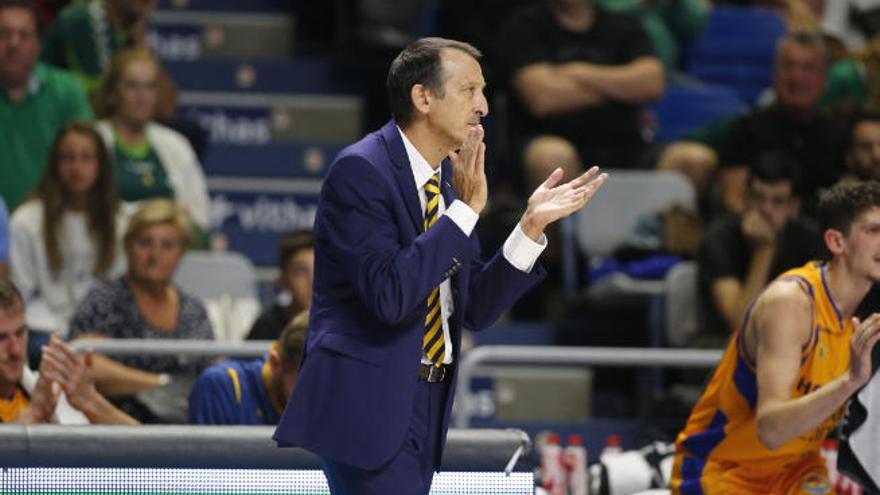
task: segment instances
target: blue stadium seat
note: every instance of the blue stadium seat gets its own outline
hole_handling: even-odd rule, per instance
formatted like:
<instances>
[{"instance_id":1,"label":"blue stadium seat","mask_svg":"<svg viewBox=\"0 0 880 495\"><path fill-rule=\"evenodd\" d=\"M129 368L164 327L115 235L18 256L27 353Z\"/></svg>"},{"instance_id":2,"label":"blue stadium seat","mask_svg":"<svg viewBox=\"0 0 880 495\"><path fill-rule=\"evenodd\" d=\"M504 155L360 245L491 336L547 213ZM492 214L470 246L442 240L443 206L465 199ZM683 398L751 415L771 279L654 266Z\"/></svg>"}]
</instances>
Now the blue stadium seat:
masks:
<instances>
[{"instance_id":1,"label":"blue stadium seat","mask_svg":"<svg viewBox=\"0 0 880 495\"><path fill-rule=\"evenodd\" d=\"M734 89L743 101L751 105L763 89L771 84L776 43L786 30L785 22L776 11L767 9L736 7L712 7L704 33L690 46L685 65L689 74L708 83L725 85Z\"/></svg>"},{"instance_id":2,"label":"blue stadium seat","mask_svg":"<svg viewBox=\"0 0 880 495\"><path fill-rule=\"evenodd\" d=\"M669 142L681 139L688 133L717 119L726 116L745 112L748 108L733 90L724 86L702 85L675 85L667 88L663 97L654 107L659 127L656 139L661 142Z\"/></svg>"},{"instance_id":3,"label":"blue stadium seat","mask_svg":"<svg viewBox=\"0 0 880 495\"><path fill-rule=\"evenodd\" d=\"M202 165L207 176L281 178L288 179L321 178L325 175L326 169L341 149L341 145L298 142L289 143L272 143L256 146L218 145L212 146Z\"/></svg>"},{"instance_id":4,"label":"blue stadium seat","mask_svg":"<svg viewBox=\"0 0 880 495\"><path fill-rule=\"evenodd\" d=\"M355 93L358 75L354 69L349 71L327 59L300 59L293 61L250 60L232 60L163 61L163 65L184 92L189 90L223 92L294 93L326 94Z\"/></svg>"}]
</instances>

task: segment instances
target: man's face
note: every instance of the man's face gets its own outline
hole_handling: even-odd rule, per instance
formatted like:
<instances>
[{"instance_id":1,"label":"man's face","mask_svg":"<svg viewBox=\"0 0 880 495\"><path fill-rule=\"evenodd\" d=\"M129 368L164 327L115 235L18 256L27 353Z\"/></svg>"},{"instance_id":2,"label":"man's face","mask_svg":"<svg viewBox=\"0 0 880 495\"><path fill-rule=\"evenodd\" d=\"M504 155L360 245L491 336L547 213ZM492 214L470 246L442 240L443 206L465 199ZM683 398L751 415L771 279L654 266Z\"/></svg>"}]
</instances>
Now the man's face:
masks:
<instances>
[{"instance_id":1,"label":"man's face","mask_svg":"<svg viewBox=\"0 0 880 495\"><path fill-rule=\"evenodd\" d=\"M774 78L774 85L779 102L782 106L800 110L812 109L824 89L826 78L826 66L823 53L818 47L800 45L792 42L785 42L781 47L776 63Z\"/></svg>"},{"instance_id":2,"label":"man's face","mask_svg":"<svg viewBox=\"0 0 880 495\"><path fill-rule=\"evenodd\" d=\"M21 379L23 368L26 362L28 337L23 306L16 308L0 309L0 389L5 389L16 386Z\"/></svg>"},{"instance_id":3,"label":"man's face","mask_svg":"<svg viewBox=\"0 0 880 495\"><path fill-rule=\"evenodd\" d=\"M39 42L36 22L31 11L17 7L0 8L0 84L7 88L11 88L24 86L29 79L39 54Z\"/></svg>"},{"instance_id":4,"label":"man's face","mask_svg":"<svg viewBox=\"0 0 880 495\"><path fill-rule=\"evenodd\" d=\"M852 171L862 179L880 179L880 121L862 121L855 126L853 130L853 143L847 155L847 164Z\"/></svg>"},{"instance_id":5,"label":"man's face","mask_svg":"<svg viewBox=\"0 0 880 495\"><path fill-rule=\"evenodd\" d=\"M314 249L306 248L298 251L287 259L282 271L280 281L281 286L292 294L292 305L295 312L310 308L312 296L312 289L314 266Z\"/></svg>"},{"instance_id":6,"label":"man's face","mask_svg":"<svg viewBox=\"0 0 880 495\"><path fill-rule=\"evenodd\" d=\"M751 181L748 192L747 209L756 211L768 221L776 233L780 232L797 213L798 204L789 181L769 182L764 182L756 178Z\"/></svg>"},{"instance_id":7,"label":"man's face","mask_svg":"<svg viewBox=\"0 0 880 495\"><path fill-rule=\"evenodd\" d=\"M880 282L880 207L874 207L858 216L853 222L845 241L849 270L858 275L862 275L874 282Z\"/></svg>"},{"instance_id":8,"label":"man's face","mask_svg":"<svg viewBox=\"0 0 880 495\"><path fill-rule=\"evenodd\" d=\"M463 143L471 128L479 126L481 117L488 115L488 104L484 93L485 83L479 63L471 56L459 50L453 49L445 49L441 52L442 74L444 92L443 97L434 96L428 115L429 122L439 137L443 139L449 150L456 149Z\"/></svg>"}]
</instances>

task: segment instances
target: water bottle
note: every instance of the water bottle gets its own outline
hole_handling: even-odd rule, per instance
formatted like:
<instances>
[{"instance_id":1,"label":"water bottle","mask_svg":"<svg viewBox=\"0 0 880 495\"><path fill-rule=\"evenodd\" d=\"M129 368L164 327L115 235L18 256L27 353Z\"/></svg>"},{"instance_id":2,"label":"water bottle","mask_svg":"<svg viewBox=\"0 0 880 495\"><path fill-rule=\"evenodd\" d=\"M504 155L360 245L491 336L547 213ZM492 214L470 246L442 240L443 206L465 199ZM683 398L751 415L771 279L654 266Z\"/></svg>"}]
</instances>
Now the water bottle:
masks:
<instances>
[{"instance_id":1,"label":"water bottle","mask_svg":"<svg viewBox=\"0 0 880 495\"><path fill-rule=\"evenodd\" d=\"M547 436L547 440L541 451L541 470L542 486L546 491L548 495L567 495L566 474L563 463L563 452L560 442L560 438L558 434L551 434Z\"/></svg>"},{"instance_id":2,"label":"water bottle","mask_svg":"<svg viewBox=\"0 0 880 495\"><path fill-rule=\"evenodd\" d=\"M588 458L587 451L583 444L583 440L581 435L573 434L568 437L568 443L564 453L567 474L569 495L588 495L588 481L587 466Z\"/></svg>"},{"instance_id":3,"label":"water bottle","mask_svg":"<svg viewBox=\"0 0 880 495\"><path fill-rule=\"evenodd\" d=\"M820 452L821 456L825 459L830 482L833 488L833 493L840 495L862 495L863 492L860 486L842 474L837 469L837 459L838 441L833 439L826 439L823 442Z\"/></svg>"},{"instance_id":4,"label":"water bottle","mask_svg":"<svg viewBox=\"0 0 880 495\"><path fill-rule=\"evenodd\" d=\"M600 462L602 462L603 458L610 455L614 455L621 454L623 451L621 444L621 438L617 435L613 434L606 437L606 442L603 450L600 455Z\"/></svg>"}]
</instances>

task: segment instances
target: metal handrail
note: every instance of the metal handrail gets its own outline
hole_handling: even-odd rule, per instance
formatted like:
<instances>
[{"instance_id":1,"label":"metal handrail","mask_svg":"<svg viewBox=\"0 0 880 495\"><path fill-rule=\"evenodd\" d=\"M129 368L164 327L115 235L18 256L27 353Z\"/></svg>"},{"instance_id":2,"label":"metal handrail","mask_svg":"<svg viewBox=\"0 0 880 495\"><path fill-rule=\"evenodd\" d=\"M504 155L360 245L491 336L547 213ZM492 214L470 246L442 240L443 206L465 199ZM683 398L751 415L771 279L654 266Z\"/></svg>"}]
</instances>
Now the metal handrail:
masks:
<instances>
[{"instance_id":1,"label":"metal handrail","mask_svg":"<svg viewBox=\"0 0 880 495\"><path fill-rule=\"evenodd\" d=\"M545 365L574 365L628 367L652 367L711 368L717 364L723 354L720 350L654 348L524 346L480 346L472 349L463 354L459 366L459 385L456 392L456 401L457 405L454 425L459 428L468 428L472 411L473 395L470 390L470 384L478 365L491 363Z\"/></svg>"},{"instance_id":2,"label":"metal handrail","mask_svg":"<svg viewBox=\"0 0 880 495\"><path fill-rule=\"evenodd\" d=\"M0 443L3 447L3 467L158 468L320 469L319 457L301 448L278 448L272 438L274 426L94 425L0 424ZM441 467L447 471L530 471L532 467L528 457L519 455L531 449L531 441L525 432L515 429L476 429L462 430L450 429Z\"/></svg>"},{"instance_id":3,"label":"metal handrail","mask_svg":"<svg viewBox=\"0 0 880 495\"><path fill-rule=\"evenodd\" d=\"M75 351L83 351L90 349L98 353L117 356L138 356L149 355L153 356L172 355L207 356L225 356L239 358L250 358L262 356L269 352L273 341L247 341L234 343L206 340L184 339L110 339L89 339L73 340L69 344Z\"/></svg>"}]
</instances>

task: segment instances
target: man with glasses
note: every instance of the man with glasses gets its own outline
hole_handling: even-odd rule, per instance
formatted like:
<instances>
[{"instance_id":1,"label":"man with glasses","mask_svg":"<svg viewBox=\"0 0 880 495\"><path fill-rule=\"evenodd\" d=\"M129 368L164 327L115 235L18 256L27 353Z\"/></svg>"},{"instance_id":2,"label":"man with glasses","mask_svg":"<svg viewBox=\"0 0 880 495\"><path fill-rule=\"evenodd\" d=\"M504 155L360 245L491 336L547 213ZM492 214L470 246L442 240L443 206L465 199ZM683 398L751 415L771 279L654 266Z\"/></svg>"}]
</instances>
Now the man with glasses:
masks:
<instances>
[{"instance_id":1,"label":"man with glasses","mask_svg":"<svg viewBox=\"0 0 880 495\"><path fill-rule=\"evenodd\" d=\"M800 185L799 166L790 155L777 151L761 154L750 169L745 211L741 214L731 214L715 221L708 226L701 243L698 257L699 271L698 286L703 310L701 339L705 339L704 346L721 347L729 335L737 328L748 305L772 278L786 270L800 265L822 255L821 237L814 222L798 216L800 208Z\"/></svg>"}]
</instances>

